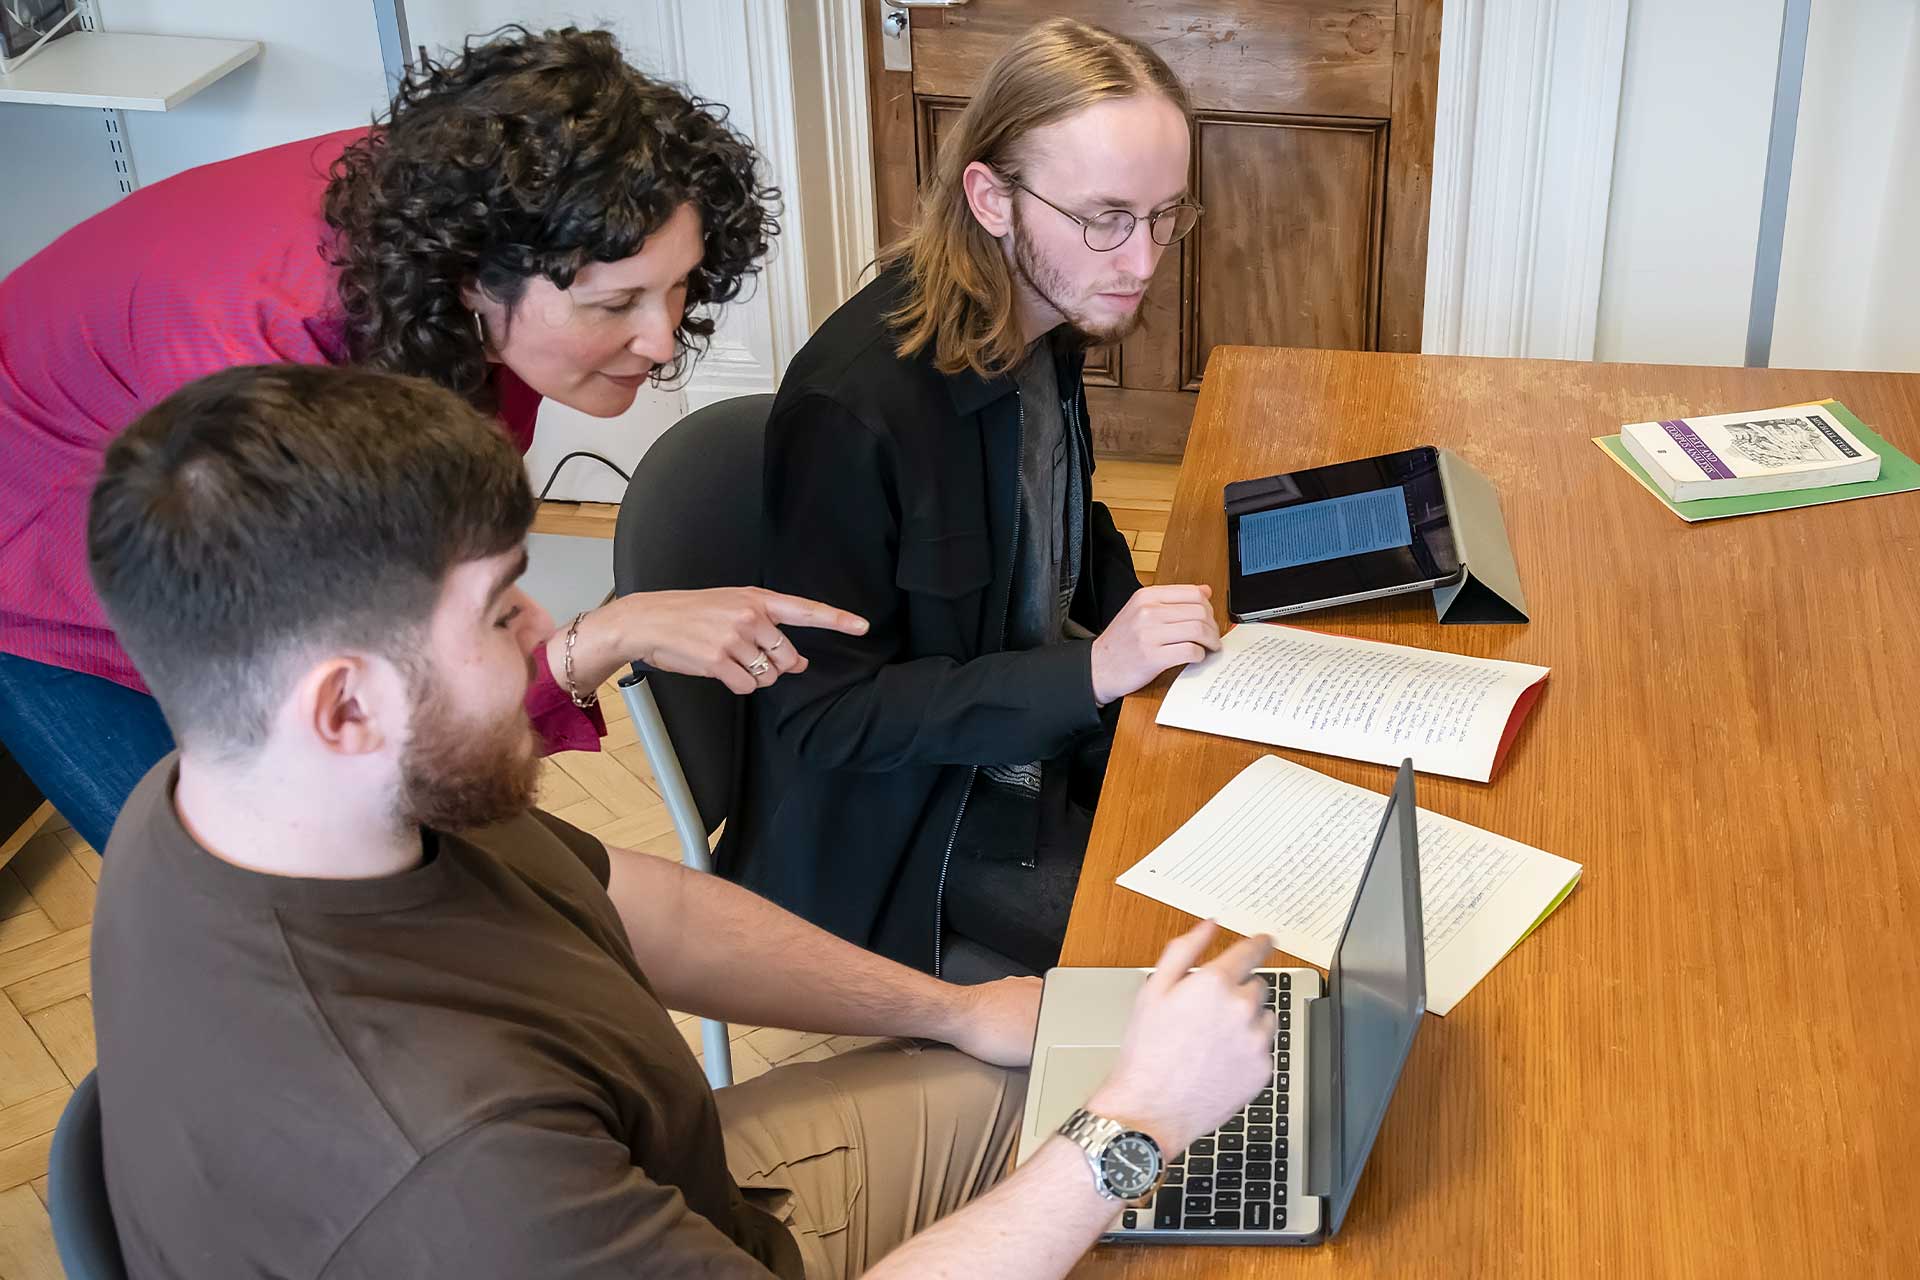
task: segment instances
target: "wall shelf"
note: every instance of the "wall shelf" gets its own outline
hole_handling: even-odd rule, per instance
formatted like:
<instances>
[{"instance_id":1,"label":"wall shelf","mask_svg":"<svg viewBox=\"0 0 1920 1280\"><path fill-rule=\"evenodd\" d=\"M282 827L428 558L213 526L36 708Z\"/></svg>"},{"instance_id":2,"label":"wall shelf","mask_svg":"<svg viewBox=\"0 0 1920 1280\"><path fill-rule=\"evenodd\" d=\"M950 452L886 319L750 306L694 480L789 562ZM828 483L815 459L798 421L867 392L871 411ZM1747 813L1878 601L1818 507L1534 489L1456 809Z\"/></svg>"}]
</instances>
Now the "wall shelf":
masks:
<instances>
[{"instance_id":1,"label":"wall shelf","mask_svg":"<svg viewBox=\"0 0 1920 1280\"><path fill-rule=\"evenodd\" d=\"M227 74L258 56L263 48L259 42L108 32L79 32L56 39L11 74L0 74L0 102L148 111L169 111Z\"/></svg>"}]
</instances>

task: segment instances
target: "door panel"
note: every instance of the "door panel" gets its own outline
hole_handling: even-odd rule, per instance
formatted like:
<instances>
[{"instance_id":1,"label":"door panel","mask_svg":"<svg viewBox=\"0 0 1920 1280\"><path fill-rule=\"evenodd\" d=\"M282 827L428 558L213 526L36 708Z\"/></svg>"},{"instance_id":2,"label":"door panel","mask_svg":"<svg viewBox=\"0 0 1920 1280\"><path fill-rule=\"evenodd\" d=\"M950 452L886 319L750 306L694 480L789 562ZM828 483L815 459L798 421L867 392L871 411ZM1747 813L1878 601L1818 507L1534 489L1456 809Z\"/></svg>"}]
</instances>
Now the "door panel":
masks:
<instances>
[{"instance_id":1,"label":"door panel","mask_svg":"<svg viewBox=\"0 0 1920 1280\"><path fill-rule=\"evenodd\" d=\"M1374 345L1377 229L1382 201L1386 130L1383 122L1202 119L1195 130L1198 197L1208 211L1193 234L1193 313L1186 331L1183 389L1196 389L1213 346L1245 344L1364 349ZM1260 210L1259 217L1230 216L1236 210Z\"/></svg>"},{"instance_id":2,"label":"door panel","mask_svg":"<svg viewBox=\"0 0 1920 1280\"><path fill-rule=\"evenodd\" d=\"M919 149L919 179L923 182L931 178L940 146L956 124L967 102L966 98L934 98L916 94L915 100L919 111L917 134Z\"/></svg>"},{"instance_id":3,"label":"door panel","mask_svg":"<svg viewBox=\"0 0 1920 1280\"><path fill-rule=\"evenodd\" d=\"M1082 379L1090 386L1122 386L1120 373L1122 356L1120 348L1111 345L1088 350Z\"/></svg>"},{"instance_id":4,"label":"door panel","mask_svg":"<svg viewBox=\"0 0 1920 1280\"><path fill-rule=\"evenodd\" d=\"M1207 357L1218 344L1417 350L1422 302L1441 0L1175 0L969 0L952 8L912 10L912 72L884 72L871 40L869 92L874 108L876 194L882 241L891 242L911 216L914 183L926 180L939 143L994 58L1018 35L1046 16L1073 16L1146 41L1187 85L1195 109L1193 190L1208 212L1191 238L1167 252L1143 302L1144 325L1118 347L1089 353L1097 445L1105 452L1155 456L1178 455ZM870 0L876 33L882 0Z\"/></svg>"},{"instance_id":5,"label":"door panel","mask_svg":"<svg viewBox=\"0 0 1920 1280\"><path fill-rule=\"evenodd\" d=\"M1185 381L1182 370L1182 334L1188 293L1184 258L1198 231L1166 250L1141 302L1141 326L1122 343L1124 386L1138 390L1180 391Z\"/></svg>"},{"instance_id":6,"label":"door panel","mask_svg":"<svg viewBox=\"0 0 1920 1280\"><path fill-rule=\"evenodd\" d=\"M920 10L913 15L914 93L969 97L991 64L1013 38L1047 17L1072 17L1140 39L1154 48L1182 79L1197 110L1385 116L1392 110L1394 0L1048 0L1043 5L1014 0L972 0L956 8Z\"/></svg>"}]
</instances>

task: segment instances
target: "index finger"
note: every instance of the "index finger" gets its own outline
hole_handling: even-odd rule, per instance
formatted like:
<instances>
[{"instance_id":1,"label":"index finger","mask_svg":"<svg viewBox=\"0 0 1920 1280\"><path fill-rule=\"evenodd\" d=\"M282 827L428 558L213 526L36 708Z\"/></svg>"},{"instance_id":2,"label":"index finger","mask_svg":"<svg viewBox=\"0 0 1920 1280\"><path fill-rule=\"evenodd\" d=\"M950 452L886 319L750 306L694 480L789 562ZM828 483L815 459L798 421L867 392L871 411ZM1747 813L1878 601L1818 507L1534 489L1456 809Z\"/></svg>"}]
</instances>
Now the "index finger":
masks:
<instances>
[{"instance_id":1,"label":"index finger","mask_svg":"<svg viewBox=\"0 0 1920 1280\"><path fill-rule=\"evenodd\" d=\"M1236 983L1245 981L1251 975L1253 970L1272 948L1273 940L1269 935L1260 934L1241 939L1210 963L1209 967L1232 979Z\"/></svg>"},{"instance_id":2,"label":"index finger","mask_svg":"<svg viewBox=\"0 0 1920 1280\"><path fill-rule=\"evenodd\" d=\"M1169 942L1145 985L1147 989L1165 990L1183 978L1212 940L1217 926L1213 920L1205 919Z\"/></svg>"},{"instance_id":3,"label":"index finger","mask_svg":"<svg viewBox=\"0 0 1920 1280\"><path fill-rule=\"evenodd\" d=\"M813 600L766 591L763 600L768 615L775 621L783 625L829 629L852 635L864 635L869 627L868 621L859 616Z\"/></svg>"}]
</instances>

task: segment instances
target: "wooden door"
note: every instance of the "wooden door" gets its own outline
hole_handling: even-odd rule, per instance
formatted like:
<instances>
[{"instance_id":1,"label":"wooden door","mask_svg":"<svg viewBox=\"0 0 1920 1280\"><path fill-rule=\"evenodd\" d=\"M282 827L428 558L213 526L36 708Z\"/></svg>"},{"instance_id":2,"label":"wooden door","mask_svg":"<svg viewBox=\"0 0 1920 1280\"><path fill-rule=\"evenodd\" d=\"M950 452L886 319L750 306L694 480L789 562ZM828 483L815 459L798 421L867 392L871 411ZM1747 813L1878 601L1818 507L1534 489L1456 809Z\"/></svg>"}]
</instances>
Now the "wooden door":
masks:
<instances>
[{"instance_id":1,"label":"wooden door","mask_svg":"<svg viewBox=\"0 0 1920 1280\"><path fill-rule=\"evenodd\" d=\"M1050 16L1071 16L1141 39L1162 55L1187 87L1195 108L1192 191L1207 211L1194 233L1166 254L1144 301L1146 323L1122 344L1093 353L1087 375L1097 446L1107 455L1161 457L1180 455L1208 354L1222 343L1416 352L1421 330L1441 0L966 0L952 7L910 9L912 71L884 70L879 33L886 0L867 0L869 87L880 242L893 243L911 218L917 182L929 174L940 140L993 60L1019 32Z\"/></svg>"}]
</instances>

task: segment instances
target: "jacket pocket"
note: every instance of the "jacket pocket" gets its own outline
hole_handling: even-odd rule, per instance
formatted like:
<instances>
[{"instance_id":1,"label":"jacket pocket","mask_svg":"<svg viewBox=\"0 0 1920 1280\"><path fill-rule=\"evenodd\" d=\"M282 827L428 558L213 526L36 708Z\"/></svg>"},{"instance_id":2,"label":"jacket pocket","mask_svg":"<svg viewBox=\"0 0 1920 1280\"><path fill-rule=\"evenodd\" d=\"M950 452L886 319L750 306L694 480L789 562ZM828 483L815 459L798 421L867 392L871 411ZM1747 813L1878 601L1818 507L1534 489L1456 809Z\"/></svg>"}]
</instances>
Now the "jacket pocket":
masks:
<instances>
[{"instance_id":1,"label":"jacket pocket","mask_svg":"<svg viewBox=\"0 0 1920 1280\"><path fill-rule=\"evenodd\" d=\"M896 573L896 585L906 592L946 598L958 598L984 590L992 580L990 541L983 530L934 539L906 539L900 543Z\"/></svg>"}]
</instances>

